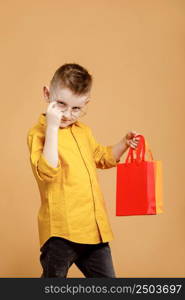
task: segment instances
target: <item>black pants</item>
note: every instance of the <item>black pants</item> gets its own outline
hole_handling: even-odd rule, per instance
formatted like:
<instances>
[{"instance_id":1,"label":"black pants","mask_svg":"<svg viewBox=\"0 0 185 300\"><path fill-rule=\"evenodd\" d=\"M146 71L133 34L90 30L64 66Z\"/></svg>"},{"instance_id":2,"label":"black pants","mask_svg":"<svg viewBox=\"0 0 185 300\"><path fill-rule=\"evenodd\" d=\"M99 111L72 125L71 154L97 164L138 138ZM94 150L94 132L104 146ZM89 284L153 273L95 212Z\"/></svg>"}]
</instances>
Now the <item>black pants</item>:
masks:
<instances>
[{"instance_id":1,"label":"black pants","mask_svg":"<svg viewBox=\"0 0 185 300\"><path fill-rule=\"evenodd\" d=\"M41 248L40 262L43 268L43 272L41 276L46 278L51 277L59 277L66 278L69 268L74 262L81 271L85 277L116 277L114 269L113 264L110 247L108 242L104 243L94 244L84 244L76 243L60 237L50 237L46 242Z\"/></svg>"}]
</instances>

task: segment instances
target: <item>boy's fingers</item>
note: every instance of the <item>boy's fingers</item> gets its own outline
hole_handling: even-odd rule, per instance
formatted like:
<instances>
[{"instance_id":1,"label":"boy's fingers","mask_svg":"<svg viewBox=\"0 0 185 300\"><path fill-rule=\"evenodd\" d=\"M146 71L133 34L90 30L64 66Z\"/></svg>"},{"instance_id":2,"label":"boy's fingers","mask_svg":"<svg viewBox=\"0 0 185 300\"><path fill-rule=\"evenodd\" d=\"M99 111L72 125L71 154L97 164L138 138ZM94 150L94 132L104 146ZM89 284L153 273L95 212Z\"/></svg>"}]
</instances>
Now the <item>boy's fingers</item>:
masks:
<instances>
[{"instance_id":1,"label":"boy's fingers","mask_svg":"<svg viewBox=\"0 0 185 300\"><path fill-rule=\"evenodd\" d=\"M135 136L139 135L140 134L135 131L131 131L131 134Z\"/></svg>"},{"instance_id":2,"label":"boy's fingers","mask_svg":"<svg viewBox=\"0 0 185 300\"><path fill-rule=\"evenodd\" d=\"M131 134L130 138L133 138L134 140L138 140L141 138L139 137L135 137L140 134L135 131L132 131L130 132Z\"/></svg>"},{"instance_id":3,"label":"boy's fingers","mask_svg":"<svg viewBox=\"0 0 185 300\"><path fill-rule=\"evenodd\" d=\"M55 106L57 102L58 101L53 100L55 101L51 101L48 106L48 109L52 108L50 107L55 107Z\"/></svg>"},{"instance_id":4,"label":"boy's fingers","mask_svg":"<svg viewBox=\"0 0 185 300\"><path fill-rule=\"evenodd\" d=\"M134 136L136 136L140 135L140 133L134 132ZM141 137L135 137L135 139L139 139Z\"/></svg>"}]
</instances>

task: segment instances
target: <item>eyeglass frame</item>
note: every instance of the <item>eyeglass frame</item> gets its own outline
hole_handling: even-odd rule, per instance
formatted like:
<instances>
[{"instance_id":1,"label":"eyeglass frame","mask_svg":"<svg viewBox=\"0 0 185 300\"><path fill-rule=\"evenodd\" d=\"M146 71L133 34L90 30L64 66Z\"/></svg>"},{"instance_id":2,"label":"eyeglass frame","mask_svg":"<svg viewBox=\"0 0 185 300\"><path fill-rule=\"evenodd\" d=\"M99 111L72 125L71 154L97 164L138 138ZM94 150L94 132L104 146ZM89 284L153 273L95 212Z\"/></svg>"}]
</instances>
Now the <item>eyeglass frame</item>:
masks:
<instances>
[{"instance_id":1,"label":"eyeglass frame","mask_svg":"<svg viewBox=\"0 0 185 300\"><path fill-rule=\"evenodd\" d=\"M80 118L81 117L85 115L87 113L83 111L83 108L85 108L89 101L87 101L83 107L78 107L81 109L77 112L76 112L78 114L79 113L79 115L81 114L80 113L83 112L84 114L82 116L79 116ZM59 99L55 100L55 101L60 104L62 103L66 105L67 106L65 102L61 99ZM71 108L71 112L70 111L71 115L71 116L76 117L78 117L78 116L78 115L75 114L76 115L72 114L75 113L75 112L72 111L73 108ZM68 109L66 106L65 110L60 110L63 112L67 111Z\"/></svg>"}]
</instances>

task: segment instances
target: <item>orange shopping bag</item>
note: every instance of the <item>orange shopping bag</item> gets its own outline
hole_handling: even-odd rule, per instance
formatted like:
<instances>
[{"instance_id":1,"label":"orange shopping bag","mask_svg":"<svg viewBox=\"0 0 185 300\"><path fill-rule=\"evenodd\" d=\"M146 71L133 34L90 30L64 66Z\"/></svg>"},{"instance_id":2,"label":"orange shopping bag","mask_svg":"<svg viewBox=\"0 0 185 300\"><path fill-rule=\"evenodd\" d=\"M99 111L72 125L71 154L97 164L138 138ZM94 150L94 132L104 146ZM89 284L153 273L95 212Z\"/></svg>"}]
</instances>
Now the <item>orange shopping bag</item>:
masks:
<instances>
[{"instance_id":1,"label":"orange shopping bag","mask_svg":"<svg viewBox=\"0 0 185 300\"><path fill-rule=\"evenodd\" d=\"M137 137L140 137L138 145L135 151L131 146L126 158L125 163L121 163L117 164L117 170L116 193L116 216L141 215L154 215L158 214L163 213L163 202L162 179L162 161L153 161L153 156L151 151L148 147L148 145L145 141L144 136L138 134ZM150 160L145 160L145 149L150 158ZM134 150L136 155L136 158L134 158Z\"/></svg>"}]
</instances>

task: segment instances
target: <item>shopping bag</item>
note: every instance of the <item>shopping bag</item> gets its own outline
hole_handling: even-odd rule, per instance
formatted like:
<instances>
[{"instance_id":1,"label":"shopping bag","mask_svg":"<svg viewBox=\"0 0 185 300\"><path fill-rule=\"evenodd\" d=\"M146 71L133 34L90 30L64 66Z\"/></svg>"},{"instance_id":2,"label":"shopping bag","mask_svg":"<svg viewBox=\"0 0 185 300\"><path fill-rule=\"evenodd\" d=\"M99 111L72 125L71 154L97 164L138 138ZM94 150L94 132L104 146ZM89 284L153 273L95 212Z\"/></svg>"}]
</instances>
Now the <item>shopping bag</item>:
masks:
<instances>
[{"instance_id":1,"label":"shopping bag","mask_svg":"<svg viewBox=\"0 0 185 300\"><path fill-rule=\"evenodd\" d=\"M116 216L143 215L154 215L163 213L163 202L162 179L162 161L154 161L152 153L148 146L148 144L142 135L137 135L137 137L140 137L138 145L136 149L130 148L127 156L124 163L117 164L116 196ZM145 155L149 155L149 160L145 160Z\"/></svg>"}]
</instances>

